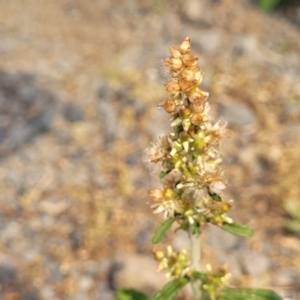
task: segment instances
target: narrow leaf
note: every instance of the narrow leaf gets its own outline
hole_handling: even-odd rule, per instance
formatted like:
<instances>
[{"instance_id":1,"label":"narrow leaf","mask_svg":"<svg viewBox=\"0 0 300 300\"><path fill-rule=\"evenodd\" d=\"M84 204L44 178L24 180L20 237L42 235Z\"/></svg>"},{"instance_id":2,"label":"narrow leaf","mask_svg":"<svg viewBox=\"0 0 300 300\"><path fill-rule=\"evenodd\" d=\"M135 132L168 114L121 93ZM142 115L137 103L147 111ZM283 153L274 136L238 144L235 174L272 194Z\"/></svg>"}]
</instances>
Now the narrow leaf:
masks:
<instances>
[{"instance_id":1,"label":"narrow leaf","mask_svg":"<svg viewBox=\"0 0 300 300\"><path fill-rule=\"evenodd\" d=\"M197 222L195 222L192 232L192 234L199 234L200 230L200 224Z\"/></svg>"},{"instance_id":2,"label":"narrow leaf","mask_svg":"<svg viewBox=\"0 0 300 300\"><path fill-rule=\"evenodd\" d=\"M218 202L221 202L222 200L222 199L218 194L214 193L209 193L210 197L214 200Z\"/></svg>"},{"instance_id":3,"label":"narrow leaf","mask_svg":"<svg viewBox=\"0 0 300 300\"><path fill-rule=\"evenodd\" d=\"M244 289L229 288L225 288L217 298L217 300L284 300L274 292L270 290L260 289L252 289L248 288Z\"/></svg>"},{"instance_id":4,"label":"narrow leaf","mask_svg":"<svg viewBox=\"0 0 300 300\"><path fill-rule=\"evenodd\" d=\"M159 243L162 239L165 234L170 228L174 222L177 218L176 217L168 219L165 221L155 230L154 235L152 239L152 243L155 244Z\"/></svg>"},{"instance_id":5,"label":"narrow leaf","mask_svg":"<svg viewBox=\"0 0 300 300\"><path fill-rule=\"evenodd\" d=\"M259 8L264 11L269 11L276 7L281 1L282 0L259 0Z\"/></svg>"},{"instance_id":6,"label":"narrow leaf","mask_svg":"<svg viewBox=\"0 0 300 300\"><path fill-rule=\"evenodd\" d=\"M154 296L151 300L172 300L183 287L189 282L189 278L187 277L179 277L181 278L177 278L169 282L163 287L161 291L160 291L156 294Z\"/></svg>"},{"instance_id":7,"label":"narrow leaf","mask_svg":"<svg viewBox=\"0 0 300 300\"><path fill-rule=\"evenodd\" d=\"M160 180L161 179L165 177L168 173L168 172L161 171L159 175Z\"/></svg>"},{"instance_id":8,"label":"narrow leaf","mask_svg":"<svg viewBox=\"0 0 300 300\"><path fill-rule=\"evenodd\" d=\"M222 229L231 233L238 236L245 237L250 237L253 235L254 231L249 227L248 226L235 223L223 223L222 227L221 227Z\"/></svg>"},{"instance_id":9,"label":"narrow leaf","mask_svg":"<svg viewBox=\"0 0 300 300\"><path fill-rule=\"evenodd\" d=\"M202 281L207 279L207 274L205 273L200 272L196 271L194 272L193 273L193 277L198 279L202 280Z\"/></svg>"},{"instance_id":10,"label":"narrow leaf","mask_svg":"<svg viewBox=\"0 0 300 300\"><path fill-rule=\"evenodd\" d=\"M117 299L120 300L149 300L149 299L146 295L139 291L132 289L121 289L117 291Z\"/></svg>"}]
</instances>

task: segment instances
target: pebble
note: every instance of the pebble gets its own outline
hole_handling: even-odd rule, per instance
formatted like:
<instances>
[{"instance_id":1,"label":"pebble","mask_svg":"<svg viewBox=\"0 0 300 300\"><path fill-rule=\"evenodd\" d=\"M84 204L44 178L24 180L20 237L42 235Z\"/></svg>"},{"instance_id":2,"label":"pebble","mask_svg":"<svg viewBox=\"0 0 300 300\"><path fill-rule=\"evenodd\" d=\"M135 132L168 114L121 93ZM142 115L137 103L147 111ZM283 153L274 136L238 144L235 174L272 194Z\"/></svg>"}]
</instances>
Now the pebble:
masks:
<instances>
[{"instance_id":1,"label":"pebble","mask_svg":"<svg viewBox=\"0 0 300 300\"><path fill-rule=\"evenodd\" d=\"M256 123L256 117L253 111L248 107L242 103L239 103L235 101L227 100L229 101L225 100L219 107L219 115L221 115L223 119L227 121L229 125L229 127L235 128L239 128L240 126L244 126Z\"/></svg>"},{"instance_id":2,"label":"pebble","mask_svg":"<svg viewBox=\"0 0 300 300\"><path fill-rule=\"evenodd\" d=\"M130 254L118 254L113 258L111 267L112 281L115 290L122 288L132 288L143 291L148 294L152 294L160 289L167 281L163 273L156 273L157 266L157 262L151 257L146 255Z\"/></svg>"},{"instance_id":3,"label":"pebble","mask_svg":"<svg viewBox=\"0 0 300 300\"><path fill-rule=\"evenodd\" d=\"M252 251L246 248L242 250L244 251L239 251L237 258L241 266L241 268L244 274L248 274L254 277L260 276L268 270L271 264L269 257L263 254Z\"/></svg>"},{"instance_id":4,"label":"pebble","mask_svg":"<svg viewBox=\"0 0 300 300\"><path fill-rule=\"evenodd\" d=\"M281 272L276 272L272 278L272 284L275 286L282 287L280 288L286 287L286 288L295 286L295 285L299 284L300 280L300 271L295 269L286 269L284 270L279 271Z\"/></svg>"},{"instance_id":5,"label":"pebble","mask_svg":"<svg viewBox=\"0 0 300 300\"><path fill-rule=\"evenodd\" d=\"M52 92L39 88L36 83L34 75L23 73L9 73L1 71L0 74L0 119L4 119L0 124L0 140L2 141L0 145L0 157L28 143L51 128L53 120L60 112L59 98Z\"/></svg>"}]
</instances>

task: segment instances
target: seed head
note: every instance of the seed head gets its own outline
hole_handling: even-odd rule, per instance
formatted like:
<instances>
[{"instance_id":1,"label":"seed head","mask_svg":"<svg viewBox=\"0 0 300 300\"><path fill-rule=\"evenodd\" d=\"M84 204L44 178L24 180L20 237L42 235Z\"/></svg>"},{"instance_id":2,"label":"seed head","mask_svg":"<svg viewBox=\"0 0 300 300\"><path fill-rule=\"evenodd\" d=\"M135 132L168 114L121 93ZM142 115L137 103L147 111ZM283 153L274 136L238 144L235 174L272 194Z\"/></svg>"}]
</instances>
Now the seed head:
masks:
<instances>
[{"instance_id":1,"label":"seed head","mask_svg":"<svg viewBox=\"0 0 300 300\"><path fill-rule=\"evenodd\" d=\"M174 81L171 81L171 82L167 84L166 88L167 92L171 95L177 95L180 91L181 89L178 82Z\"/></svg>"},{"instance_id":2,"label":"seed head","mask_svg":"<svg viewBox=\"0 0 300 300\"><path fill-rule=\"evenodd\" d=\"M182 59L183 64L186 66L190 66L197 65L198 59L198 57L196 56L192 56L192 55L188 53L189 54L184 54L181 59Z\"/></svg>"},{"instance_id":3,"label":"seed head","mask_svg":"<svg viewBox=\"0 0 300 300\"><path fill-rule=\"evenodd\" d=\"M181 90L185 92L187 92L191 91L194 87L195 86L193 82L194 81L190 81L184 78L183 78L181 79L180 79L178 83Z\"/></svg>"},{"instance_id":4,"label":"seed head","mask_svg":"<svg viewBox=\"0 0 300 300\"><path fill-rule=\"evenodd\" d=\"M158 163L161 169L160 176L162 180L162 188L150 190L149 195L152 200L151 207L155 213L162 213L165 218L175 217L174 221L178 223L180 228L184 230L192 226L196 229L207 223L212 223L219 226L233 221L225 214L231 209L233 202L223 200L222 195L225 185L223 173L220 167L221 160L219 147L221 138L225 135L226 123L221 121L212 124L210 113L210 106L208 100L209 94L198 87L203 81L204 74L198 65L198 57L191 53L190 39L186 37L178 48L170 47L170 57L164 60L164 65L172 79L165 87L169 97L158 105L172 116L171 122L172 132L153 143L147 151L149 162ZM167 253L156 251L155 256L159 263L159 270L167 269L167 276L185 276L191 269L185 252L176 253L169 246ZM206 286L210 287L208 281Z\"/></svg>"},{"instance_id":5,"label":"seed head","mask_svg":"<svg viewBox=\"0 0 300 300\"><path fill-rule=\"evenodd\" d=\"M171 56L174 58L180 58L182 54L181 53L177 48L171 46L169 49L170 51Z\"/></svg>"},{"instance_id":6,"label":"seed head","mask_svg":"<svg viewBox=\"0 0 300 300\"><path fill-rule=\"evenodd\" d=\"M180 53L183 54L189 54L191 50L190 40L187 36L183 41L179 48Z\"/></svg>"},{"instance_id":7,"label":"seed head","mask_svg":"<svg viewBox=\"0 0 300 300\"><path fill-rule=\"evenodd\" d=\"M165 101L163 106L164 106L165 111L169 113L173 113L176 109L176 102L175 104L174 100L169 99Z\"/></svg>"},{"instance_id":8,"label":"seed head","mask_svg":"<svg viewBox=\"0 0 300 300\"><path fill-rule=\"evenodd\" d=\"M182 60L179 58L169 58L164 61L164 65L168 67L173 71L177 71L181 69L183 65Z\"/></svg>"}]
</instances>

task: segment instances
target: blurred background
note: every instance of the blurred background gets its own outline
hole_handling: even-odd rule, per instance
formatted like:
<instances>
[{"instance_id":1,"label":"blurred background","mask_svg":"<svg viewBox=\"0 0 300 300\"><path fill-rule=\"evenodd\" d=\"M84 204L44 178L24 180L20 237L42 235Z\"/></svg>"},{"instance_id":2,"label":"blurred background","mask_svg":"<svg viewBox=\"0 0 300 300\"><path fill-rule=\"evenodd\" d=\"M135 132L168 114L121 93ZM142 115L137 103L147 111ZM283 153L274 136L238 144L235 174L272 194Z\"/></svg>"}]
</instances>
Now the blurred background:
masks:
<instances>
[{"instance_id":1,"label":"blurred background","mask_svg":"<svg viewBox=\"0 0 300 300\"><path fill-rule=\"evenodd\" d=\"M140 288L151 295L164 283L164 274L155 274L156 264L152 257L151 238L154 230L162 221L162 216L153 216L146 191L159 186L159 182L143 162L143 152L153 139L169 131L169 116L156 107L165 97L164 84L168 79L162 73L162 60L168 56L169 45L178 46L186 35L190 37L194 54L199 55L200 66L206 72L202 88L210 93L210 101L215 119L223 118L229 122L230 135L222 144L225 171L228 183L226 198L236 200L231 217L255 229L255 235L247 240L229 235L216 228L207 227L204 234L203 262L217 266L227 264L232 277L231 286L272 288L286 299L300 300L300 33L300 1L170 0L65 0L47 1L25 0L0 0L0 278L0 299L7 300L89 299L115 300L115 289L123 287ZM187 236L180 234L165 238L164 244L172 243L176 249L187 247ZM178 299L192 299L187 289Z\"/></svg>"}]
</instances>

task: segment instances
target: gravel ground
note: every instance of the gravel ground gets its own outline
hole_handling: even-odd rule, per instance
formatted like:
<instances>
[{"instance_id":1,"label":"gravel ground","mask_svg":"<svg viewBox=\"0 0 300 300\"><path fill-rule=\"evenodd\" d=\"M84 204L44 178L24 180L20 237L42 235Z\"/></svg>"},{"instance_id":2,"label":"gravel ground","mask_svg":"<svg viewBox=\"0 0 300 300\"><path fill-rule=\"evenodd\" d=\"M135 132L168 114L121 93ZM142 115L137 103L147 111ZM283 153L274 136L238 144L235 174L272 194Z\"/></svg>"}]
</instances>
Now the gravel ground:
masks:
<instances>
[{"instance_id":1,"label":"gravel ground","mask_svg":"<svg viewBox=\"0 0 300 300\"><path fill-rule=\"evenodd\" d=\"M151 256L151 234L162 218L153 215L148 205L147 190L159 184L143 163L143 151L154 138L169 130L168 117L155 107L165 96L163 84L168 80L161 74L161 60L167 56L169 45L177 45L188 35L205 73L203 89L209 91L214 116L229 121L230 135L223 145L225 169L229 184L226 194L236 202L231 217L256 229L255 236L247 240L228 235L216 228L208 228L205 234L204 261L217 265L227 263L233 276L232 285L274 289L287 300L300 300L300 235L288 231L283 224L289 216L284 208L287 201L300 202L300 153L300 79L300 31L297 5L267 14L260 12L251 2L227 0L143 1L96 0L92 1L64 0L50 1L8 0L0 2L0 222L0 298L4 300L93 299L114 300L116 288L127 286L143 289L150 294L161 286L165 276L155 274L156 265ZM186 235L179 235L165 239L180 249L187 243ZM179 299L191 299L190 292L186 289Z\"/></svg>"}]
</instances>

